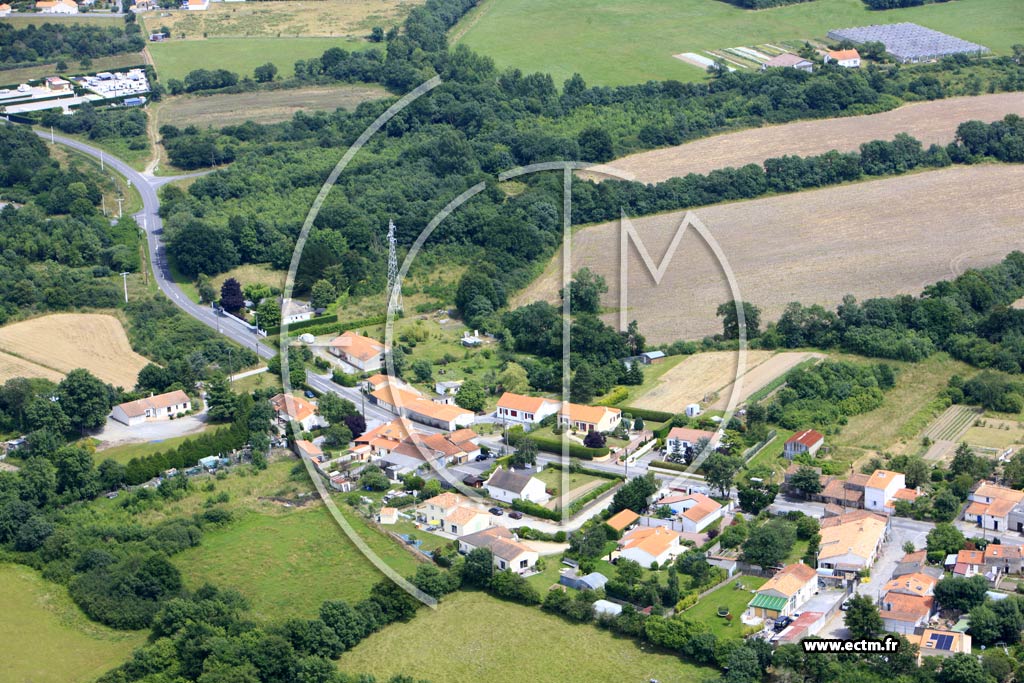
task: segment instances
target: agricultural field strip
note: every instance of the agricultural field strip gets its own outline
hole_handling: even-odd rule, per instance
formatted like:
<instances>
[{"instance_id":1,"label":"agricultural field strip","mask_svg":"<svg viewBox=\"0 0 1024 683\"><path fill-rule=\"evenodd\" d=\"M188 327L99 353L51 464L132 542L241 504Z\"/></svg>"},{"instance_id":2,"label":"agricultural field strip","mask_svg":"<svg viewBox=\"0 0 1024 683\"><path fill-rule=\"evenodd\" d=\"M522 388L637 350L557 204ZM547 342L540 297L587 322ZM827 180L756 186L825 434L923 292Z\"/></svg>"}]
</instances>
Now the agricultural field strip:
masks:
<instances>
[{"instance_id":1,"label":"agricultural field strip","mask_svg":"<svg viewBox=\"0 0 1024 683\"><path fill-rule=\"evenodd\" d=\"M763 320L776 320L790 301L835 307L846 293L863 298L917 293L935 281L959 275L963 269L994 264L1019 246L1020 215L1024 215L1024 194L1015 191L1024 184L1024 165L983 165L950 168L759 199L714 205L694 210L727 258L742 297L761 308ZM721 332L716 306L733 298L717 260L694 230L686 231L659 286L654 284L634 248L627 257L629 319L636 319L652 344L697 338ZM620 225L617 221L582 228L574 234L572 269L588 266L608 281L607 302L619 303L619 264L607 255L618 253ZM678 211L631 220L649 253L661 258L687 211ZM560 251L540 276L515 298L518 305L540 300L558 299ZM936 197L959 197L956 213ZM958 216L971 216L972 231L962 230ZM617 313L604 316L612 323Z\"/></svg>"},{"instance_id":2,"label":"agricultural field strip","mask_svg":"<svg viewBox=\"0 0 1024 683\"><path fill-rule=\"evenodd\" d=\"M956 441L963 435L979 415L977 411L967 406L955 405L944 411L926 431L923 435L935 440Z\"/></svg>"},{"instance_id":3,"label":"agricultural field strip","mask_svg":"<svg viewBox=\"0 0 1024 683\"><path fill-rule=\"evenodd\" d=\"M801 121L722 134L699 139L676 146L657 149L626 156L603 165L596 165L592 173L582 172L581 177L600 181L607 177L599 172L608 169L646 183L658 182L692 173L705 173L727 167L739 167L749 163L762 164L765 159L791 155L814 155L832 150L849 151L857 149L860 144L876 139L892 139L897 133L906 132L926 145L934 143L943 144L952 141L957 125L968 120L994 121L1012 113L1024 115L1024 93L1018 92L963 97L908 104L890 111L870 115Z\"/></svg>"}]
</instances>

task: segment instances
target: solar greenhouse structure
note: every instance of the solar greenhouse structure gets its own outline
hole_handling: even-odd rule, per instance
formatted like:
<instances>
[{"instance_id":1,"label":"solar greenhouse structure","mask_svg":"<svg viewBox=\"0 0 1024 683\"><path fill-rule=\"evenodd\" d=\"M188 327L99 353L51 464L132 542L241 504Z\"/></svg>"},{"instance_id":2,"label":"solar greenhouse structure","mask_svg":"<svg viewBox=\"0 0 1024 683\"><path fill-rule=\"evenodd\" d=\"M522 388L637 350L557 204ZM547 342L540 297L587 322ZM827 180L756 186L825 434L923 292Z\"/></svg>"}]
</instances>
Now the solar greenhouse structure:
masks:
<instances>
[{"instance_id":1,"label":"solar greenhouse structure","mask_svg":"<svg viewBox=\"0 0 1024 683\"><path fill-rule=\"evenodd\" d=\"M912 23L884 24L833 30L828 32L828 38L837 41L848 40L856 45L873 41L881 42L888 53L901 63L913 63L938 59L945 56L960 54L979 55L989 52L988 48Z\"/></svg>"}]
</instances>

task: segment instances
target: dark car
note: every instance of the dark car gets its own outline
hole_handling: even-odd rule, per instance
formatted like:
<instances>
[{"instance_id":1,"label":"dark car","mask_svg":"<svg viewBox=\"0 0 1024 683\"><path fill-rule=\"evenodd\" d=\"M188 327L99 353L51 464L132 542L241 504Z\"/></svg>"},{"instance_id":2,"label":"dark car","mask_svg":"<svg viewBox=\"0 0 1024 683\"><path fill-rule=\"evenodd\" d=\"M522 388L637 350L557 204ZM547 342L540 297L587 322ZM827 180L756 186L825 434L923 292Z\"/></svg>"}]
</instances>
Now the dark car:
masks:
<instances>
[{"instance_id":1,"label":"dark car","mask_svg":"<svg viewBox=\"0 0 1024 683\"><path fill-rule=\"evenodd\" d=\"M313 391L306 389L308 390L305 390L304 394L306 398L312 399L316 397L316 395Z\"/></svg>"},{"instance_id":2,"label":"dark car","mask_svg":"<svg viewBox=\"0 0 1024 683\"><path fill-rule=\"evenodd\" d=\"M493 507L489 509L489 511L492 515L499 516L503 515L504 513L503 509L499 507Z\"/></svg>"},{"instance_id":3,"label":"dark car","mask_svg":"<svg viewBox=\"0 0 1024 683\"><path fill-rule=\"evenodd\" d=\"M782 630L792 623L792 618L787 616L783 616L775 620L773 628L777 632Z\"/></svg>"},{"instance_id":4,"label":"dark car","mask_svg":"<svg viewBox=\"0 0 1024 683\"><path fill-rule=\"evenodd\" d=\"M517 511L513 511L509 513L509 517L512 519L516 519L517 520L522 519L523 515L521 512Z\"/></svg>"},{"instance_id":5,"label":"dark car","mask_svg":"<svg viewBox=\"0 0 1024 683\"><path fill-rule=\"evenodd\" d=\"M488 459L488 456L485 454L480 454L475 457L475 461L480 462L484 461Z\"/></svg>"}]
</instances>

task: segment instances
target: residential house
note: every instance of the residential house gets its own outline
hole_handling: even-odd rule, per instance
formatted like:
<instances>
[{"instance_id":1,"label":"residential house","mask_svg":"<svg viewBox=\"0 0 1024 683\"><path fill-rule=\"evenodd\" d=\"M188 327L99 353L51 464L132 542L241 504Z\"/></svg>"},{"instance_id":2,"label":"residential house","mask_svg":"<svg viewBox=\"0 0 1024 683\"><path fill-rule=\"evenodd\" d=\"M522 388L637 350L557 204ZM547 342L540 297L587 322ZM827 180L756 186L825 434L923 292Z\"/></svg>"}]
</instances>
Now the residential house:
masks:
<instances>
[{"instance_id":1,"label":"residential house","mask_svg":"<svg viewBox=\"0 0 1024 683\"><path fill-rule=\"evenodd\" d=\"M859 68L861 64L861 57L856 49L846 49L842 50L829 51L825 53L823 60L826 64L830 63L834 63L841 67L848 68Z\"/></svg>"},{"instance_id":2,"label":"residential house","mask_svg":"<svg viewBox=\"0 0 1024 683\"><path fill-rule=\"evenodd\" d=\"M493 527L458 538L460 552L468 553L477 548L486 547L490 549L492 553L495 567L499 570L509 570L521 574L531 570L535 566L539 556L537 552L521 542L516 535L505 527Z\"/></svg>"},{"instance_id":3,"label":"residential house","mask_svg":"<svg viewBox=\"0 0 1024 683\"><path fill-rule=\"evenodd\" d=\"M984 553L984 561L987 572L996 572L1006 574L1014 574L1021 573L1022 565L1022 555L1021 546L990 543L986 547Z\"/></svg>"},{"instance_id":4,"label":"residential house","mask_svg":"<svg viewBox=\"0 0 1024 683\"><path fill-rule=\"evenodd\" d=\"M864 508L865 486L869 479L868 475L856 473L845 479L826 476L821 478L823 482L822 491L810 498L829 504L837 505L843 508Z\"/></svg>"},{"instance_id":5,"label":"residential house","mask_svg":"<svg viewBox=\"0 0 1024 683\"><path fill-rule=\"evenodd\" d=\"M682 552L683 548L680 543L681 534L666 527L659 526L655 527L637 527L625 533L618 544L620 557L636 561L643 567L649 567L656 562L661 566L670 561Z\"/></svg>"},{"instance_id":6,"label":"residential house","mask_svg":"<svg viewBox=\"0 0 1024 683\"><path fill-rule=\"evenodd\" d=\"M800 613L789 625L777 634L773 641L775 645L790 644L795 644L806 638L818 635L826 623L825 613L812 611Z\"/></svg>"},{"instance_id":7,"label":"residential house","mask_svg":"<svg viewBox=\"0 0 1024 683\"><path fill-rule=\"evenodd\" d=\"M1016 531L1020 533L1024 534L1024 501L1016 504L1010 512L1007 518L1007 529Z\"/></svg>"},{"instance_id":8,"label":"residential house","mask_svg":"<svg viewBox=\"0 0 1024 683\"><path fill-rule=\"evenodd\" d=\"M73 0L41 0L34 5L36 9L39 13L48 14L57 14L70 15L79 13L78 3Z\"/></svg>"},{"instance_id":9,"label":"residential house","mask_svg":"<svg viewBox=\"0 0 1024 683\"><path fill-rule=\"evenodd\" d=\"M168 419L192 411L191 401L187 394L181 390L169 392L119 404L114 407L111 413L111 418L130 427L150 421Z\"/></svg>"},{"instance_id":10,"label":"residential house","mask_svg":"<svg viewBox=\"0 0 1024 683\"><path fill-rule=\"evenodd\" d=\"M316 407L306 399L289 394L278 394L270 399L271 404L279 421L283 426L292 421L298 423L303 431L309 431L325 424L316 413Z\"/></svg>"},{"instance_id":11,"label":"residential house","mask_svg":"<svg viewBox=\"0 0 1024 683\"><path fill-rule=\"evenodd\" d=\"M187 0L186 9L190 11L206 11L209 7L209 0Z\"/></svg>"},{"instance_id":12,"label":"residential house","mask_svg":"<svg viewBox=\"0 0 1024 683\"><path fill-rule=\"evenodd\" d=\"M897 593L901 594L923 596L925 597L933 595L935 586L938 582L938 578L922 573L913 573L893 578L886 583L882 591L884 593Z\"/></svg>"},{"instance_id":13,"label":"residential house","mask_svg":"<svg viewBox=\"0 0 1024 683\"><path fill-rule=\"evenodd\" d=\"M714 438L715 433L710 431L680 427L675 427L671 429L666 437L665 448L665 453L685 455L696 448L698 443L703 439L709 441Z\"/></svg>"},{"instance_id":14,"label":"residential house","mask_svg":"<svg viewBox=\"0 0 1024 683\"><path fill-rule=\"evenodd\" d=\"M577 570L571 568L559 577L559 584L578 590L597 590L603 588L608 580L606 576L598 572L593 572L584 576L579 575Z\"/></svg>"},{"instance_id":15,"label":"residential house","mask_svg":"<svg viewBox=\"0 0 1024 683\"><path fill-rule=\"evenodd\" d=\"M795 563L787 566L777 573L757 590L749 605L752 616L767 620L773 620L783 616L791 616L800 611L801 606L805 603L818 591L818 575L814 568L802 563Z\"/></svg>"},{"instance_id":16,"label":"residential house","mask_svg":"<svg viewBox=\"0 0 1024 683\"><path fill-rule=\"evenodd\" d=\"M459 505L445 517L441 529L456 536L462 536L482 531L491 526L491 518L489 514L466 505Z\"/></svg>"},{"instance_id":17,"label":"residential house","mask_svg":"<svg viewBox=\"0 0 1024 683\"><path fill-rule=\"evenodd\" d=\"M504 392L498 401L496 413L496 417L505 422L527 425L536 425L548 416L553 415L559 410L560 402L546 398L526 396L509 392Z\"/></svg>"},{"instance_id":18,"label":"residential house","mask_svg":"<svg viewBox=\"0 0 1024 683\"><path fill-rule=\"evenodd\" d=\"M415 433L402 441L399 445L393 448L391 453L426 462L436 462L445 466L462 464L469 460L469 454L462 446L451 441L449 436L442 434L421 434ZM468 442L469 449L477 449L476 445L472 441Z\"/></svg>"},{"instance_id":19,"label":"residential house","mask_svg":"<svg viewBox=\"0 0 1024 683\"><path fill-rule=\"evenodd\" d=\"M347 331L329 342L328 351L360 372L370 372L381 369L383 363L383 359L386 349L385 345L374 339L360 335L351 331Z\"/></svg>"},{"instance_id":20,"label":"residential house","mask_svg":"<svg viewBox=\"0 0 1024 683\"><path fill-rule=\"evenodd\" d=\"M761 64L761 70L763 71L769 68L792 68L807 72L812 72L813 66L812 62L792 53L783 53L772 58Z\"/></svg>"},{"instance_id":21,"label":"residential house","mask_svg":"<svg viewBox=\"0 0 1024 683\"><path fill-rule=\"evenodd\" d=\"M482 346L483 340L479 335L478 330L474 330L472 333L464 331L459 343L468 348L474 348Z\"/></svg>"},{"instance_id":22,"label":"residential house","mask_svg":"<svg viewBox=\"0 0 1024 683\"><path fill-rule=\"evenodd\" d=\"M4 3L0 5L0 17L6 17L10 15L12 11L12 7L8 4Z\"/></svg>"},{"instance_id":23,"label":"residential house","mask_svg":"<svg viewBox=\"0 0 1024 683\"><path fill-rule=\"evenodd\" d=\"M885 631L906 634L914 634L915 630L926 625L931 617L935 607L934 597L889 592L882 598L879 614L882 618Z\"/></svg>"},{"instance_id":24,"label":"residential house","mask_svg":"<svg viewBox=\"0 0 1024 683\"><path fill-rule=\"evenodd\" d=\"M883 516L865 511L856 511L835 517L822 519L820 533L821 538L818 562L819 569L831 569L834 576L849 579L857 578L859 572L868 568L873 564L889 529L889 519Z\"/></svg>"},{"instance_id":25,"label":"residential house","mask_svg":"<svg viewBox=\"0 0 1024 683\"><path fill-rule=\"evenodd\" d=\"M1010 529L1010 516L1016 507L1024 501L1024 491L1016 490L982 481L968 496L969 504L964 513L963 519L967 521L973 521L979 524L982 528L995 531L1002 531Z\"/></svg>"},{"instance_id":26,"label":"residential house","mask_svg":"<svg viewBox=\"0 0 1024 683\"><path fill-rule=\"evenodd\" d=\"M968 633L948 630L925 629L919 637L909 640L919 646L918 661L919 666L924 657L939 656L947 657L959 653L972 654L971 637Z\"/></svg>"},{"instance_id":27,"label":"residential house","mask_svg":"<svg viewBox=\"0 0 1024 683\"><path fill-rule=\"evenodd\" d=\"M70 93L74 90L71 82L63 78L56 76L46 77L44 82L47 90L59 93Z\"/></svg>"},{"instance_id":28,"label":"residential house","mask_svg":"<svg viewBox=\"0 0 1024 683\"><path fill-rule=\"evenodd\" d=\"M796 433L785 442L783 454L788 460L793 460L796 455L807 453L814 456L822 446L824 442L824 436L816 431L811 429L807 429Z\"/></svg>"},{"instance_id":29,"label":"residential house","mask_svg":"<svg viewBox=\"0 0 1024 683\"><path fill-rule=\"evenodd\" d=\"M573 430L587 432L595 431L605 433L613 431L619 424L621 420L621 409L601 406L592 406L569 403L565 403L560 406L558 419L560 424Z\"/></svg>"},{"instance_id":30,"label":"residential house","mask_svg":"<svg viewBox=\"0 0 1024 683\"><path fill-rule=\"evenodd\" d=\"M368 396L372 403L392 412L420 423L451 431L471 425L475 419L474 413L454 405L437 404L423 397L417 392L387 386L371 392Z\"/></svg>"},{"instance_id":31,"label":"residential house","mask_svg":"<svg viewBox=\"0 0 1024 683\"><path fill-rule=\"evenodd\" d=\"M304 457L314 461L318 465L325 461L325 457L321 448L309 440L301 439L294 440L294 448L296 453L300 458Z\"/></svg>"},{"instance_id":32,"label":"residential house","mask_svg":"<svg viewBox=\"0 0 1024 683\"><path fill-rule=\"evenodd\" d=\"M952 573L956 576L963 578L967 578L979 574L984 574L985 570L985 559L983 551L975 550L960 550L957 554L956 559Z\"/></svg>"},{"instance_id":33,"label":"residential house","mask_svg":"<svg viewBox=\"0 0 1024 683\"><path fill-rule=\"evenodd\" d=\"M893 500L897 490L905 488L905 476L901 473L879 469L871 474L865 487L865 509L880 512L891 512L892 508L888 504Z\"/></svg>"},{"instance_id":34,"label":"residential house","mask_svg":"<svg viewBox=\"0 0 1024 683\"><path fill-rule=\"evenodd\" d=\"M438 395L451 396L455 396L463 384L463 380L451 380L449 381L439 381L435 382L434 390Z\"/></svg>"},{"instance_id":35,"label":"residential house","mask_svg":"<svg viewBox=\"0 0 1024 683\"><path fill-rule=\"evenodd\" d=\"M640 518L639 514L627 508L615 514L606 520L605 524L613 529L620 534L637 522Z\"/></svg>"},{"instance_id":36,"label":"residential house","mask_svg":"<svg viewBox=\"0 0 1024 683\"><path fill-rule=\"evenodd\" d=\"M459 494L450 492L444 492L422 502L416 509L417 518L426 524L440 526L446 518L461 506L469 507L469 499Z\"/></svg>"},{"instance_id":37,"label":"residential house","mask_svg":"<svg viewBox=\"0 0 1024 683\"><path fill-rule=\"evenodd\" d=\"M353 440L353 451L359 459L364 460L386 457L404 441L410 438L414 434L425 437L425 434L415 431L410 421L404 418L398 418L366 432Z\"/></svg>"},{"instance_id":38,"label":"residential house","mask_svg":"<svg viewBox=\"0 0 1024 683\"><path fill-rule=\"evenodd\" d=\"M314 316L314 310L310 303L292 299L286 299L283 304L281 313L282 317L282 324L292 324L309 320Z\"/></svg>"},{"instance_id":39,"label":"residential house","mask_svg":"<svg viewBox=\"0 0 1024 683\"><path fill-rule=\"evenodd\" d=\"M679 518L683 525L683 531L691 533L700 533L714 522L722 518L723 512L723 506L716 501L703 494L697 492L686 494L671 494L662 498L655 502L655 506L668 506Z\"/></svg>"},{"instance_id":40,"label":"residential house","mask_svg":"<svg viewBox=\"0 0 1024 683\"><path fill-rule=\"evenodd\" d=\"M920 550L905 554L897 564L891 575L894 579L906 575L918 573L925 574L937 579L941 579L943 575L943 571L941 567L931 566L927 564L927 550Z\"/></svg>"},{"instance_id":41,"label":"residential house","mask_svg":"<svg viewBox=\"0 0 1024 683\"><path fill-rule=\"evenodd\" d=\"M377 521L383 525L392 525L397 523L398 519L398 509L393 507L382 507L378 515Z\"/></svg>"},{"instance_id":42,"label":"residential house","mask_svg":"<svg viewBox=\"0 0 1024 683\"><path fill-rule=\"evenodd\" d=\"M527 472L520 472L510 469L506 470L499 465L485 484L489 496L498 500L510 503L515 500L522 499L539 504L543 504L549 501L550 497L543 482Z\"/></svg>"}]
</instances>

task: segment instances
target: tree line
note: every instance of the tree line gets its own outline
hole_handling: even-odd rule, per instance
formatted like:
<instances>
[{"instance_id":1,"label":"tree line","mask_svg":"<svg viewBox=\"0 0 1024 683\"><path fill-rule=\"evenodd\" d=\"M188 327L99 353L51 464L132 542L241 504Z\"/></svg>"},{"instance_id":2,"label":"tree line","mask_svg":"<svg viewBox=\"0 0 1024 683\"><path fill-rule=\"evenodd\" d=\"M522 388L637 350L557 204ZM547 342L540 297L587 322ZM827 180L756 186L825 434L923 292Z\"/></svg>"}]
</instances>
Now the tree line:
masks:
<instances>
[{"instance_id":1,"label":"tree line","mask_svg":"<svg viewBox=\"0 0 1024 683\"><path fill-rule=\"evenodd\" d=\"M72 58L80 60L140 51L145 47L145 42L137 26L132 25L116 26L105 26L61 21L36 25L32 24L19 28L9 23L0 23L0 63L11 66L21 64L56 61L62 59Z\"/></svg>"}]
</instances>

